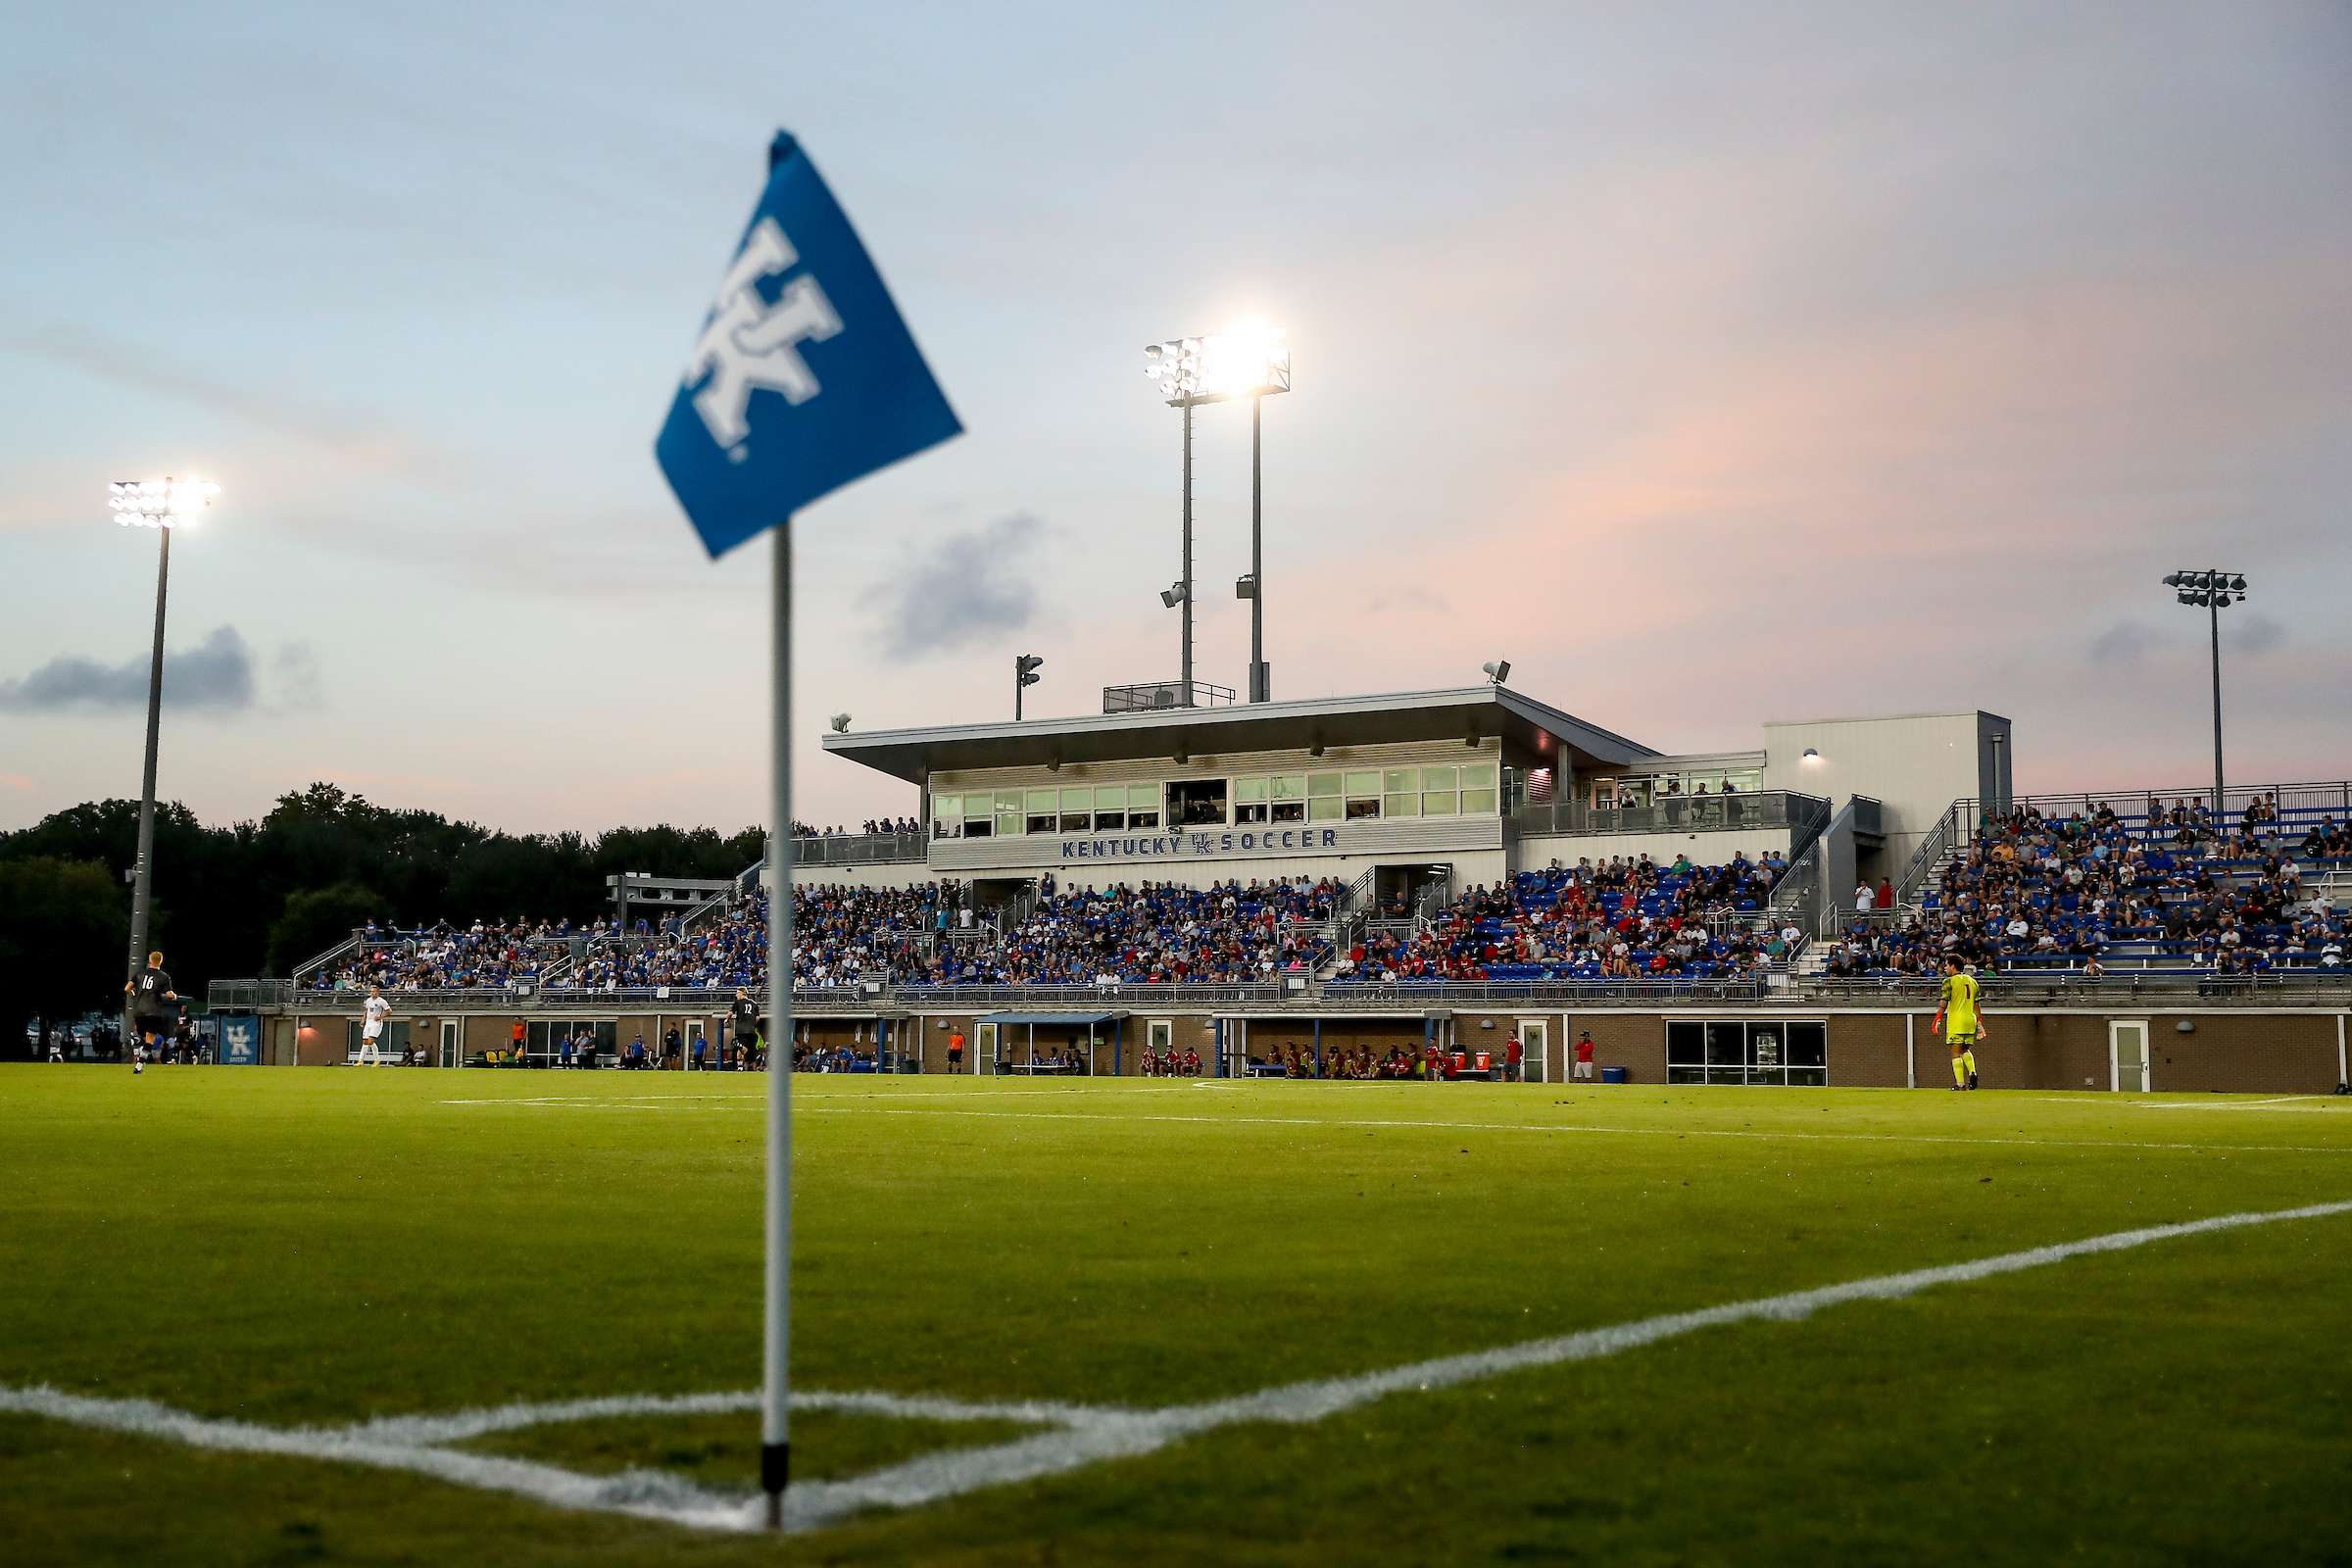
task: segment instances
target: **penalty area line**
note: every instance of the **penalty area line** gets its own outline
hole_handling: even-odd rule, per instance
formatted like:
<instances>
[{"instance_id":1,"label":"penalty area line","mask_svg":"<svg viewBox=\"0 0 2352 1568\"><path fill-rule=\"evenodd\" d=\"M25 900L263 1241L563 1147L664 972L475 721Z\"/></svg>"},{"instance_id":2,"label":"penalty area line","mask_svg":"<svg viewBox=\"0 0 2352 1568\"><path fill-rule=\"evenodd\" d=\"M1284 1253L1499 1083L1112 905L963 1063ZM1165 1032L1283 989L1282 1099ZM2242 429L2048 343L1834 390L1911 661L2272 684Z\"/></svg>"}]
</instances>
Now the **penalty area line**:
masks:
<instances>
[{"instance_id":1,"label":"penalty area line","mask_svg":"<svg viewBox=\"0 0 2352 1568\"><path fill-rule=\"evenodd\" d=\"M1308 1424L1392 1395L1429 1392L1524 1370L1607 1357L1700 1330L1750 1321L1798 1322L1825 1308L1863 1301L1899 1299L1938 1286L1975 1282L2090 1255L2221 1231L2352 1213L2352 1201L2330 1201L2282 1210L2247 1212L2120 1232L1964 1262L1869 1278L1427 1360L1364 1374L1283 1385L1233 1397L1145 1412L1050 1403L980 1404L880 1394L796 1395L794 1404L933 1419L1010 1418L1054 1428L997 1446L941 1452L854 1478L801 1483L785 1494L787 1529L815 1530L867 1507L911 1508L981 1489L1040 1479L1115 1458L1140 1456L1201 1433L1244 1423ZM381 1420L344 1429L274 1429L198 1417L146 1400L96 1398L36 1387L0 1389L0 1410L219 1449L337 1461L414 1473L568 1508L615 1512L719 1531L754 1531L761 1521L761 1499L713 1494L673 1476L644 1470L592 1478L546 1465L453 1450L436 1445L495 1431L599 1416L749 1409L756 1393L622 1396Z\"/></svg>"}]
</instances>

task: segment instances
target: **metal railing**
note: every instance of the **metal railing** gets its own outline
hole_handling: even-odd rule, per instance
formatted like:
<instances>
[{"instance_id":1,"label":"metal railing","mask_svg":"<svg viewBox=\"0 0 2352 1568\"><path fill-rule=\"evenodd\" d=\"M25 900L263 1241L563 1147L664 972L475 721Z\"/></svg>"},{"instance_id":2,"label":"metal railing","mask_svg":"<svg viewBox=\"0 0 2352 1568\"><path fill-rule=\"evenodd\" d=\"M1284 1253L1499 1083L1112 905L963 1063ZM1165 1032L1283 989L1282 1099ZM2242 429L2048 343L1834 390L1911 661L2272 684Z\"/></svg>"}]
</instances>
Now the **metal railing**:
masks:
<instances>
[{"instance_id":1,"label":"metal railing","mask_svg":"<svg viewBox=\"0 0 2352 1568\"><path fill-rule=\"evenodd\" d=\"M1823 890L1822 844L1818 835L1788 862L1787 869L1774 884L1766 909L1775 926L1792 923L1809 935L1818 929Z\"/></svg>"},{"instance_id":2,"label":"metal railing","mask_svg":"<svg viewBox=\"0 0 2352 1568\"><path fill-rule=\"evenodd\" d=\"M1895 885L1895 907L1899 909L1915 907L1924 894L1926 881L1948 855L1965 842L1975 820L1975 802L1972 797L1954 802L1923 839Z\"/></svg>"},{"instance_id":3,"label":"metal railing","mask_svg":"<svg viewBox=\"0 0 2352 1568\"><path fill-rule=\"evenodd\" d=\"M1979 975L1982 1003L1988 1008L2063 1005L2108 1006L2135 1002L2278 1007L2298 1005L2341 1007L2352 1002L2352 976L2300 974L2235 975L2186 971L2111 971L2097 978L2067 971L2044 973L1995 970ZM1934 1010L1941 999L1939 979L1888 975L1844 977L1816 976L1800 979L1791 990L1807 999L1883 1003Z\"/></svg>"},{"instance_id":4,"label":"metal railing","mask_svg":"<svg viewBox=\"0 0 2352 1568\"><path fill-rule=\"evenodd\" d=\"M1245 1004L1277 1002L1292 994L1283 983L1123 983L959 986L897 986L892 994L897 1005L910 1011L956 1011L1025 1004L1133 1008L1154 1004Z\"/></svg>"},{"instance_id":5,"label":"metal railing","mask_svg":"<svg viewBox=\"0 0 2352 1568\"><path fill-rule=\"evenodd\" d=\"M1656 1000L1700 1001L1725 1004L1762 1001L1768 991L1763 978L1705 978L1568 979L1502 981L1335 980L1324 985L1320 1002L1327 1006L1371 1002L1402 1004L1509 1002L1543 1000L1591 1004Z\"/></svg>"},{"instance_id":6,"label":"metal railing","mask_svg":"<svg viewBox=\"0 0 2352 1568\"><path fill-rule=\"evenodd\" d=\"M1646 806L1596 807L1582 799L1524 805L1512 815L1512 825L1520 836L1591 836L1651 832L1690 832L1783 828L1817 832L1830 816L1829 801L1791 791L1764 791L1740 794L1661 798Z\"/></svg>"},{"instance_id":7,"label":"metal railing","mask_svg":"<svg viewBox=\"0 0 2352 1568\"><path fill-rule=\"evenodd\" d=\"M1708 1004L1841 1001L1932 1010L1939 999L1939 982L1928 977L1791 975L1787 986L1761 973L1753 977L1489 980L1278 979L1274 982L944 985L797 986L795 1007L947 1013L1023 1006L1134 1011L1158 1006L1294 1006L1303 1009L1551 1002L1574 1004ZM2113 970L2095 979L2074 971L1994 970L1980 977L1987 1007L2150 1004L2345 1008L2352 1005L2352 975L2297 972L2230 976L2207 970ZM395 1007L405 1014L611 1015L617 1011L721 1014L734 1003L733 987L424 991L394 993ZM283 980L212 981L208 998L213 1010L272 1007L314 1016L358 1015L365 993L304 991ZM749 992L764 1008L770 1000L762 985Z\"/></svg>"},{"instance_id":8,"label":"metal railing","mask_svg":"<svg viewBox=\"0 0 2352 1568\"><path fill-rule=\"evenodd\" d=\"M793 839L793 859L796 867L837 865L922 862L927 859L927 845L921 832L865 834L799 835Z\"/></svg>"},{"instance_id":9,"label":"metal railing","mask_svg":"<svg viewBox=\"0 0 2352 1568\"><path fill-rule=\"evenodd\" d=\"M1229 706L1237 702L1236 690L1198 680L1188 683L1180 679L1107 687L1102 688L1103 712L1107 714L1140 711L1166 710L1198 707Z\"/></svg>"}]
</instances>

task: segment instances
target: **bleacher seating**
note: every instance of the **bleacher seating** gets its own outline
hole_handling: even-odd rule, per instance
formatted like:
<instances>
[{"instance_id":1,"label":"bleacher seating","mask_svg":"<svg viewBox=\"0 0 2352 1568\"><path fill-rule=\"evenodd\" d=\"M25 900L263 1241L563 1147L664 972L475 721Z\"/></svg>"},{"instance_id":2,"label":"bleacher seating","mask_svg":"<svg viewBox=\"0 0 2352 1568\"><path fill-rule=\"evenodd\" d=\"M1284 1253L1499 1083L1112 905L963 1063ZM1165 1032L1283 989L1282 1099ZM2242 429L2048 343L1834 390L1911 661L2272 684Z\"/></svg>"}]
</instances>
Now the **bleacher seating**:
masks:
<instances>
[{"instance_id":1,"label":"bleacher seating","mask_svg":"<svg viewBox=\"0 0 2352 1568\"><path fill-rule=\"evenodd\" d=\"M2333 813L2323 808L2282 808L2263 798L2216 822L2203 804L2150 800L2145 809L2124 812L2103 802L2060 815L2028 803L2002 819L1985 819L1923 888L1918 907L1889 922L1857 922L1830 956L1823 972L1834 977L1933 974L1946 952L1982 966L2022 973L2250 975L2346 972L2343 911L2316 891L2324 875L2352 858L2352 843Z\"/></svg>"},{"instance_id":2,"label":"bleacher seating","mask_svg":"<svg viewBox=\"0 0 2352 1568\"><path fill-rule=\"evenodd\" d=\"M1725 865L1698 866L1682 858L1662 868L1645 858L1523 872L1493 888L1475 887L1458 902L1411 931L1378 930L1349 953L1345 966L1350 977L1405 984L1453 980L1515 981L1620 978L1711 978L1752 974L1785 956L1781 937L1758 923L1781 864L1737 857Z\"/></svg>"}]
</instances>

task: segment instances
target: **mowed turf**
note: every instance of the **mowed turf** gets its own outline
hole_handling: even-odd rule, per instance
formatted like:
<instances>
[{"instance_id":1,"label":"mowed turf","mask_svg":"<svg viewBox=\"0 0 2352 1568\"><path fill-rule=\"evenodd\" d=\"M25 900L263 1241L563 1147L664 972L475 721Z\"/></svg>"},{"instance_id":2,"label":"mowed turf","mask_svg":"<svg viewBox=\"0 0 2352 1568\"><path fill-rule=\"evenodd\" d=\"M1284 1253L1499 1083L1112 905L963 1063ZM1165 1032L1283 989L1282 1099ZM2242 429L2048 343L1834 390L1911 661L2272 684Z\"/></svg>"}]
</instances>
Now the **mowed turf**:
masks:
<instances>
[{"instance_id":1,"label":"mowed turf","mask_svg":"<svg viewBox=\"0 0 2352 1568\"><path fill-rule=\"evenodd\" d=\"M1792 1321L1719 1328L1607 1358L1383 1400L1312 1425L1226 1427L1157 1452L774 1542L550 1507L401 1474L209 1451L0 1415L0 1505L11 1562L878 1562L2018 1561L2352 1563L2351 1215L2186 1238ZM794 1376L806 1388L1156 1407L2171 1221L2352 1199L2352 1105L2329 1102L1847 1091L949 1080L798 1079ZM757 1381L762 1078L726 1075L67 1068L0 1067L0 1272L11 1307L0 1385L154 1399L204 1415L284 1426L602 1395L743 1390ZM596 1471L664 1463L721 1489L747 1474L755 1418L699 1416L540 1428L476 1445ZM808 1472L836 1474L1006 1433L809 1417L796 1445Z\"/></svg>"}]
</instances>

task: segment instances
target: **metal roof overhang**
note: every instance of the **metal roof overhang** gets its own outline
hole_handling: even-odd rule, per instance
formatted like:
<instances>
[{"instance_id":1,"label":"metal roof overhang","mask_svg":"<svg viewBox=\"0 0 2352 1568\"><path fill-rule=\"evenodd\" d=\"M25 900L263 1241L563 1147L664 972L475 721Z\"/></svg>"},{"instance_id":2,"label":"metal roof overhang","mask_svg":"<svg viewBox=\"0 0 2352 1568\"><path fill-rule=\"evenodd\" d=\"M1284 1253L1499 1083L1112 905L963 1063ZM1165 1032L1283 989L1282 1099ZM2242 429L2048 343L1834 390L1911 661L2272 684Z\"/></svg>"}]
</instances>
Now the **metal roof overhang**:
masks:
<instances>
[{"instance_id":1,"label":"metal roof overhang","mask_svg":"<svg viewBox=\"0 0 2352 1568\"><path fill-rule=\"evenodd\" d=\"M1123 1019L1129 1013L1123 1010L1099 1012L1085 1011L1059 1012L1005 1012L985 1014L976 1019L976 1023L1029 1025L1053 1025L1082 1027Z\"/></svg>"},{"instance_id":2,"label":"metal roof overhang","mask_svg":"<svg viewBox=\"0 0 2352 1568\"><path fill-rule=\"evenodd\" d=\"M825 751L919 785L938 772L1242 752L1299 750L1499 736L1534 754L1564 748L1575 766L1626 765L1659 753L1505 688L1481 686L1455 690L1172 710L823 736Z\"/></svg>"}]
</instances>

